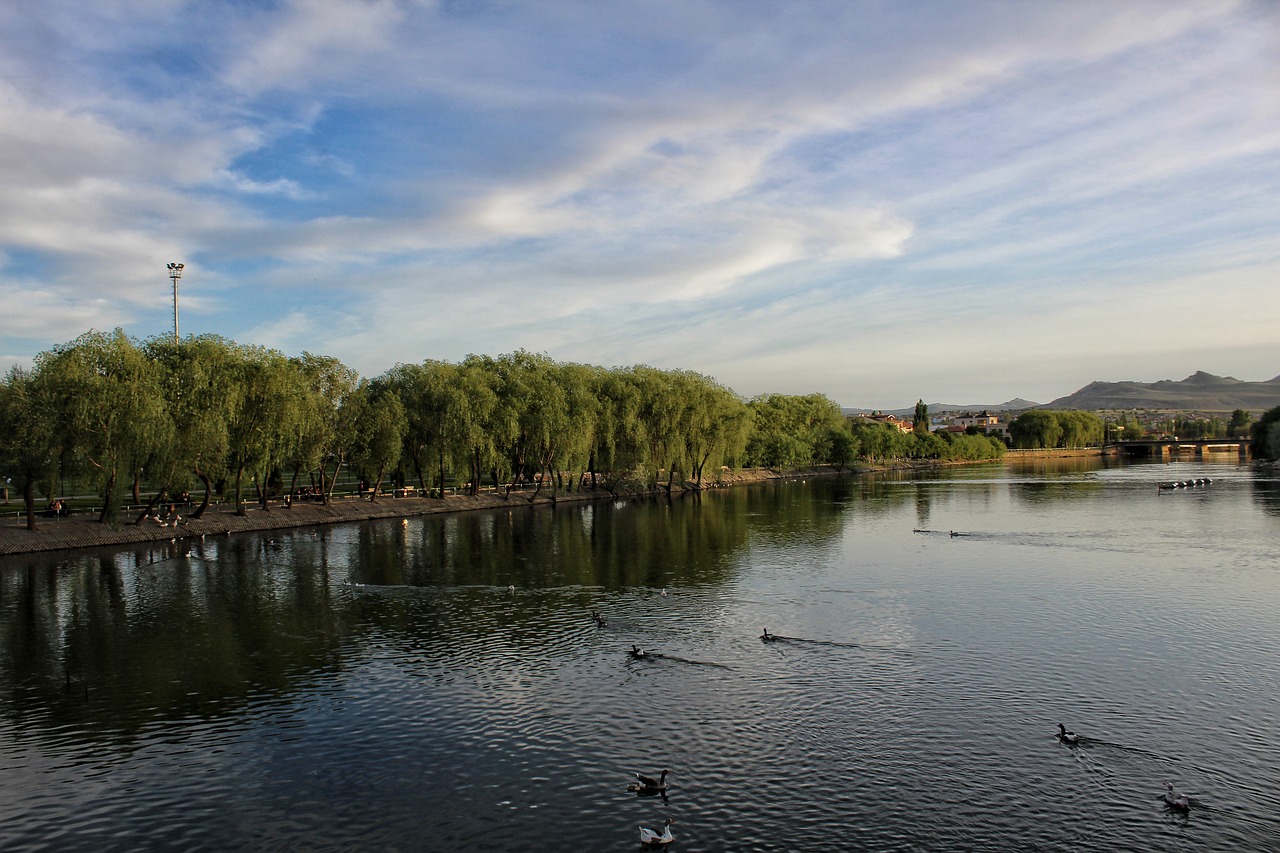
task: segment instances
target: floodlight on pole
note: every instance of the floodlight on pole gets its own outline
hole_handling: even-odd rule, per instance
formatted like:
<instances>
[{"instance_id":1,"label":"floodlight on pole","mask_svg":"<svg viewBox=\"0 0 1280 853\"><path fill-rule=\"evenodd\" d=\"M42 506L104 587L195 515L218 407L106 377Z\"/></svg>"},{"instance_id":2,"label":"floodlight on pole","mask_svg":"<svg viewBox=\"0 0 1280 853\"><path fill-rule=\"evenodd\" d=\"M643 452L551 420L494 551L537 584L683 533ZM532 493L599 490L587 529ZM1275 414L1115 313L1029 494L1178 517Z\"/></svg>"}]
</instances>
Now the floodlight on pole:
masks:
<instances>
[{"instance_id":1,"label":"floodlight on pole","mask_svg":"<svg viewBox=\"0 0 1280 853\"><path fill-rule=\"evenodd\" d=\"M167 264L168 274L172 280L173 292L174 339L176 345L179 341L178 302L178 281L181 277L185 264L172 262Z\"/></svg>"}]
</instances>

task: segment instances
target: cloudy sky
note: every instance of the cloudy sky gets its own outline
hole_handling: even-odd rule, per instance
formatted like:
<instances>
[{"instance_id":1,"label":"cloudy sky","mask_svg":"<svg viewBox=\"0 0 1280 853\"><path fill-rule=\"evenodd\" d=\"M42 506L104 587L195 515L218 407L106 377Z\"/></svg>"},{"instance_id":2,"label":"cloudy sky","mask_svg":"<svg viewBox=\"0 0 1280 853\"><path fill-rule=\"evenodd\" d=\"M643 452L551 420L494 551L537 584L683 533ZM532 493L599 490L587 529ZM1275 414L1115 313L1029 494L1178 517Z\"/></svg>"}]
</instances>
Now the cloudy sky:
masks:
<instances>
[{"instance_id":1,"label":"cloudy sky","mask_svg":"<svg viewBox=\"0 0 1280 853\"><path fill-rule=\"evenodd\" d=\"M1182 378L1198 369L1253 381L1280 375L1280 4L1272 1L783 0L6 0L0 10L0 369L96 327L147 338L173 330L168 261L181 261L180 331L336 356L369 377L400 363L529 349L562 361L690 369L713 376L743 395L822 392L846 406L902 407L915 402L998 403L1019 395L1043 403L1095 380Z\"/></svg>"}]
</instances>

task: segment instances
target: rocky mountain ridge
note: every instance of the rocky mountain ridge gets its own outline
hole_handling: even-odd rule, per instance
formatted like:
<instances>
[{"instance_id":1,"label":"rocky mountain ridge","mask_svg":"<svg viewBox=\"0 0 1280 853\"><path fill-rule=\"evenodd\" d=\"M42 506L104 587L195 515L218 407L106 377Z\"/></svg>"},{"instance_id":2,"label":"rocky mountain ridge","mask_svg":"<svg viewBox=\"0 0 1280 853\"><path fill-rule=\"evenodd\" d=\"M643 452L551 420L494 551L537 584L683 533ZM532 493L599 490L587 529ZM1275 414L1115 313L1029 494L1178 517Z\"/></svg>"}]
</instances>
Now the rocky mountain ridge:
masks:
<instances>
[{"instance_id":1,"label":"rocky mountain ridge","mask_svg":"<svg viewBox=\"0 0 1280 853\"><path fill-rule=\"evenodd\" d=\"M1089 411L1146 409L1197 412L1230 412L1241 408L1256 415L1280 405L1280 376L1264 381L1248 381L1198 371L1182 380L1161 380L1149 383L1134 381L1095 381L1072 393L1044 404L1018 398L999 404L960 405L943 403L928 403L930 415L948 412L974 412L1011 413L1036 408L1085 410ZM909 419L914 413L914 406L880 411ZM845 408L847 414L872 411L868 409Z\"/></svg>"},{"instance_id":2,"label":"rocky mountain ridge","mask_svg":"<svg viewBox=\"0 0 1280 853\"><path fill-rule=\"evenodd\" d=\"M1233 377L1220 377L1201 370L1182 380L1162 380L1150 383L1131 381L1106 382L1095 381L1071 394L1047 403L1044 408L1092 410L1131 409L1161 409L1185 411L1226 412L1242 409L1258 414L1280 404L1280 376L1261 382L1243 381Z\"/></svg>"}]
</instances>

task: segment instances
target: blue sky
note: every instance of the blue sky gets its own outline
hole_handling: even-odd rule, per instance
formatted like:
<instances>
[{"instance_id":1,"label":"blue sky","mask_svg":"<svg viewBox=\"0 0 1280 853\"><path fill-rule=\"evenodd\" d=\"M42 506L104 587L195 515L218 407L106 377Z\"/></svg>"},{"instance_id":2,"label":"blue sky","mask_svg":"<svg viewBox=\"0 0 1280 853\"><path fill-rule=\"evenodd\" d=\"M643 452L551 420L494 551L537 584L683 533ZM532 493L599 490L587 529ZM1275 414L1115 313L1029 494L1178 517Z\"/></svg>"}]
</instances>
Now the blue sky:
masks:
<instances>
[{"instance_id":1,"label":"blue sky","mask_svg":"<svg viewBox=\"0 0 1280 853\"><path fill-rule=\"evenodd\" d=\"M446 0L11 0L0 7L0 369L97 327L143 338L173 332L168 261L183 261L179 331L335 356L371 377L398 363L530 350L564 361L690 369L713 376L743 395L822 392L846 406L898 408L915 402L998 403L1019 395L1043 403L1095 380L1175 380L1198 370L1255 381L1280 375L1280 7L1270 0L1071 2L568 0L450 2Z\"/></svg>"}]
</instances>

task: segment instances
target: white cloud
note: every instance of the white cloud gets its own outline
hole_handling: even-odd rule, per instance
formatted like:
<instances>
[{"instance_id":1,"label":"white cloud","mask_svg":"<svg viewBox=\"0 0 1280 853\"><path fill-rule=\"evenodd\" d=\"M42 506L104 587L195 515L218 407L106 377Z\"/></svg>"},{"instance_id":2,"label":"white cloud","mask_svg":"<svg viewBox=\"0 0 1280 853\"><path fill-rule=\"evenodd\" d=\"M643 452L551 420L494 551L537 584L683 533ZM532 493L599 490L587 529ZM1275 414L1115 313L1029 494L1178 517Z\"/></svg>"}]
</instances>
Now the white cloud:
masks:
<instances>
[{"instance_id":1,"label":"white cloud","mask_svg":"<svg viewBox=\"0 0 1280 853\"><path fill-rule=\"evenodd\" d=\"M0 252L0 294L27 297L21 313L0 322L0 347L129 322L144 332L165 323L163 262L182 259L191 266L190 325L285 348L328 351L374 373L402 360L551 346L580 360L685 365L766 391L824 382L848 403L874 382L970 382L983 371L1039 383L1063 372L1074 332L1120 352L1156 352L1160 336L1072 306L1140 304L1176 270L1216 277L1197 286L1239 293L1277 256L1272 211L1280 136L1274 11L1236 2L911 5L815 2L806 15L774 4L660 3L621 8L582 2L471 8L392 0L293 0L273 7L150 2L140 14L126 2L94 3L83 28L57 39L82 4L50 2L46 15L1 11L0 89ZM1210 331L1187 330L1173 313L1195 300L1176 296L1160 316L1199 352L1223 345L1226 308L1193 308ZM983 335L1053 353L1044 360L989 355L954 368L954 352ZM1039 314L1050 301L1063 313L1047 324ZM1261 346L1250 324L1240 346Z\"/></svg>"}]
</instances>

